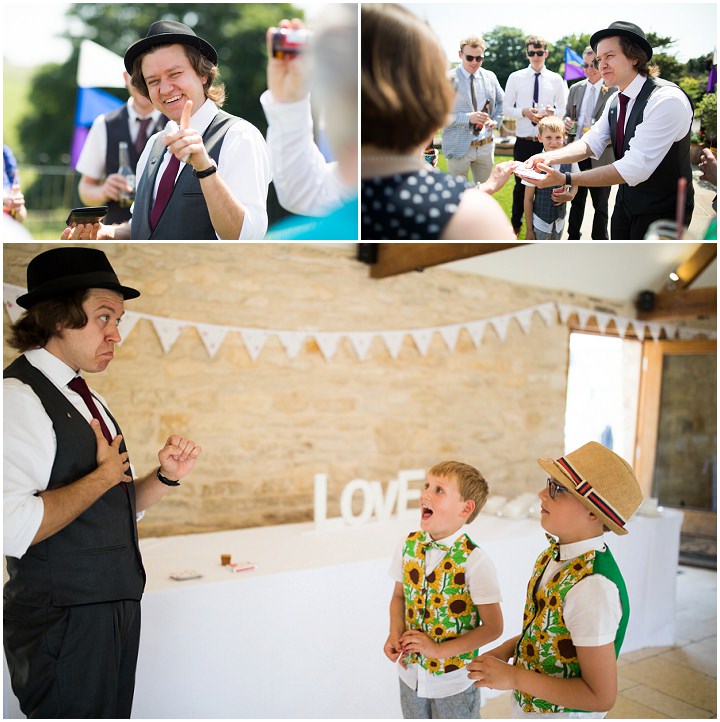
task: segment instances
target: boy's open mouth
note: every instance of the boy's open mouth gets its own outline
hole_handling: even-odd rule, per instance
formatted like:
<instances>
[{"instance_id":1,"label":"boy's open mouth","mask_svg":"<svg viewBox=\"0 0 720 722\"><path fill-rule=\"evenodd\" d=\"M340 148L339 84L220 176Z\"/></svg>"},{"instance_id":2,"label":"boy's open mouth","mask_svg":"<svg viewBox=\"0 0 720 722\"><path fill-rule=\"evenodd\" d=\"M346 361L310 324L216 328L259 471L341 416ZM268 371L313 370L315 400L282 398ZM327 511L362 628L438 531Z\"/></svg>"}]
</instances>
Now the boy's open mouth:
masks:
<instances>
[{"instance_id":1,"label":"boy's open mouth","mask_svg":"<svg viewBox=\"0 0 720 722\"><path fill-rule=\"evenodd\" d=\"M433 510L427 506L423 505L422 507L421 505L421 515L422 519L429 519L433 514Z\"/></svg>"}]
</instances>

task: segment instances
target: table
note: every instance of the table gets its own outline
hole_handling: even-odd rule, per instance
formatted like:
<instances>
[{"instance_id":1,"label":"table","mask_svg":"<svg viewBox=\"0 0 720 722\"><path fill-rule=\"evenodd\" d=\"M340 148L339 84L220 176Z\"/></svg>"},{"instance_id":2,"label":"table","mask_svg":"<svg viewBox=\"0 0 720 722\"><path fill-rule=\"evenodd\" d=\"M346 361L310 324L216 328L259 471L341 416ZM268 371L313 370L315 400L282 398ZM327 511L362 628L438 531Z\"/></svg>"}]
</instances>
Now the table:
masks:
<instances>
[{"instance_id":1,"label":"table","mask_svg":"<svg viewBox=\"0 0 720 722\"><path fill-rule=\"evenodd\" d=\"M388 631L388 610L393 584L387 573L392 553L407 533L418 527L415 513L411 519L395 519L352 527L332 525L318 533L310 523L141 540L141 547L149 581L142 605L143 622L133 717L139 718L401 718L396 671L381 651ZM608 542L626 579L632 607L623 653L647 646L672 645L675 631L675 586L682 513L667 509L659 518L634 517L627 536L606 535ZM496 564L503 596L504 638L520 632L526 586L535 558L547 543L538 520L509 520L482 514L467 529L472 538L486 550ZM232 573L220 565L220 553L232 553L233 561L250 560L258 564L255 571ZM5 671L4 717L21 717ZM202 579L178 582L169 579L171 573L193 568L203 573Z\"/></svg>"}]
</instances>

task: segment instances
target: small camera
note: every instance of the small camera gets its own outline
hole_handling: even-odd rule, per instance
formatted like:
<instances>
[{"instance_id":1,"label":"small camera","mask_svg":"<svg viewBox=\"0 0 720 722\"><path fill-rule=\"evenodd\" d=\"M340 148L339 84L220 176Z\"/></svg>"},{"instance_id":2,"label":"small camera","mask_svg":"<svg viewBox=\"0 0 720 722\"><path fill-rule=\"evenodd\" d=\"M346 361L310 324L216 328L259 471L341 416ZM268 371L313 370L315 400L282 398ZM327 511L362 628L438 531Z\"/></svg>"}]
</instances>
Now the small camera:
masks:
<instances>
[{"instance_id":1,"label":"small camera","mask_svg":"<svg viewBox=\"0 0 720 722\"><path fill-rule=\"evenodd\" d=\"M310 32L304 28L278 28L273 31L272 38L272 53L273 57L282 59L288 56L292 56L297 55L305 51L309 38Z\"/></svg>"}]
</instances>

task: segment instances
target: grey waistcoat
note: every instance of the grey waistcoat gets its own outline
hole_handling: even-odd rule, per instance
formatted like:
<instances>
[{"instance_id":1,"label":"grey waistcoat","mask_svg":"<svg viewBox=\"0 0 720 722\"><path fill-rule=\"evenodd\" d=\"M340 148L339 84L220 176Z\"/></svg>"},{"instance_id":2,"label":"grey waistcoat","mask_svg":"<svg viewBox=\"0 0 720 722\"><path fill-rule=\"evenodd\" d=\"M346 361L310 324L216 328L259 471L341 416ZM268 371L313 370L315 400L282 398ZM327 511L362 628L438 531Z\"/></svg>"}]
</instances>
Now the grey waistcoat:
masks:
<instances>
[{"instance_id":1,"label":"grey waistcoat","mask_svg":"<svg viewBox=\"0 0 720 722\"><path fill-rule=\"evenodd\" d=\"M131 236L132 240L217 240L211 221L199 180L194 176L192 166L186 165L181 171L176 181L170 198L154 230L150 227L150 215L153 199L153 191L161 162L166 149L162 142L162 136L157 136L142 176L138 183L132 219ZM203 141L209 155L217 163L225 135L229 128L240 119L219 109L203 136Z\"/></svg>"}]
</instances>

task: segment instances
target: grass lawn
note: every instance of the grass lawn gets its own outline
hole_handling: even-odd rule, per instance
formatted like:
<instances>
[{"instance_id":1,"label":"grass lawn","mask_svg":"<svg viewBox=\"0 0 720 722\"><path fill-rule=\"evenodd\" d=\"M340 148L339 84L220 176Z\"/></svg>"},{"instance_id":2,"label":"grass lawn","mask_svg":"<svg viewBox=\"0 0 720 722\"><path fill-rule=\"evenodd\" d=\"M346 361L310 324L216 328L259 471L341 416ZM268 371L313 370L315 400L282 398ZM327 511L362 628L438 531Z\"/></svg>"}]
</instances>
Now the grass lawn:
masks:
<instances>
[{"instance_id":1,"label":"grass lawn","mask_svg":"<svg viewBox=\"0 0 720 722\"><path fill-rule=\"evenodd\" d=\"M511 217L513 188L515 184L512 177L493 197L501 205L509 220ZM439 157L437 167L447 173L447 162L440 148L438 148ZM511 154L507 156L496 154L494 159L495 164L513 159ZM525 240L525 220L524 217L518 240Z\"/></svg>"}]
</instances>

